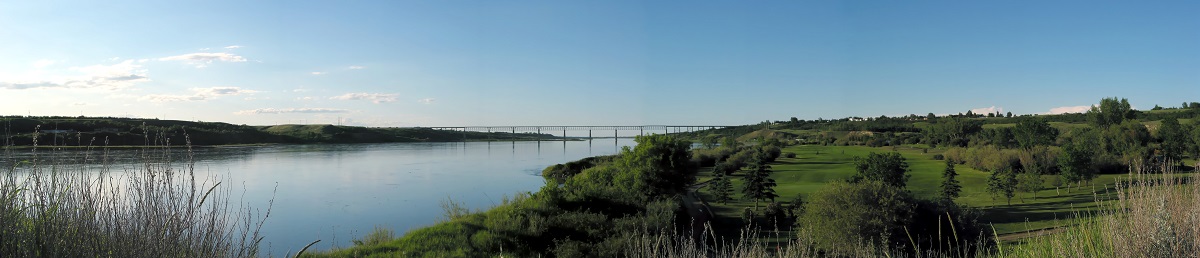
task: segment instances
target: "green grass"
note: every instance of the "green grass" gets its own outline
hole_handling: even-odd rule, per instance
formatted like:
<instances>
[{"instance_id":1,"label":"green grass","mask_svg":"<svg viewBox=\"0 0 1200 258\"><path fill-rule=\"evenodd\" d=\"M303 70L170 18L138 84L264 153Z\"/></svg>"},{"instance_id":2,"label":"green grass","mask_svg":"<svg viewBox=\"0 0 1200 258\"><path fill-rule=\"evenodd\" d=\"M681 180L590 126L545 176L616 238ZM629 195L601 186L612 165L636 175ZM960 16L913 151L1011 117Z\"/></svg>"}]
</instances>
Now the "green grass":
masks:
<instances>
[{"instance_id":1,"label":"green grass","mask_svg":"<svg viewBox=\"0 0 1200 258\"><path fill-rule=\"evenodd\" d=\"M1063 225L1078 213L1090 213L1097 208L1096 200L1109 198L1104 187L1124 175L1102 175L1094 181L1095 189L1086 184L1068 192L1066 188L1056 189L1050 185L1053 175L1044 176L1046 189L1038 192L1036 200L1029 193L1018 193L1009 206L1003 197L993 198L986 190L986 181L989 173L958 165L956 171L963 188L962 196L956 199L956 203L985 210L983 222L993 224L999 234L1003 234ZM780 197L776 201L787 202L799 194L807 196L825 187L829 182L843 180L857 173L854 168L853 162L855 157L865 156L872 152L892 152L893 147L836 146L802 145L787 147L783 151L797 154L796 158L780 158L772 165L774 172L772 176L777 184L775 191ZM911 170L907 188L918 197L929 198L935 197L940 188L945 161L931 159L934 154L940 153L940 149L933 149L924 154L919 148L899 147L895 149L908 161ZM742 194L736 192L734 201L724 204L710 202L714 213L723 219L739 219L743 208L754 206L753 202L740 199ZM733 183L736 189L741 189L741 172L734 174ZM701 181L711 177L711 172L702 169ZM712 196L701 190L701 197L712 201Z\"/></svg>"}]
</instances>

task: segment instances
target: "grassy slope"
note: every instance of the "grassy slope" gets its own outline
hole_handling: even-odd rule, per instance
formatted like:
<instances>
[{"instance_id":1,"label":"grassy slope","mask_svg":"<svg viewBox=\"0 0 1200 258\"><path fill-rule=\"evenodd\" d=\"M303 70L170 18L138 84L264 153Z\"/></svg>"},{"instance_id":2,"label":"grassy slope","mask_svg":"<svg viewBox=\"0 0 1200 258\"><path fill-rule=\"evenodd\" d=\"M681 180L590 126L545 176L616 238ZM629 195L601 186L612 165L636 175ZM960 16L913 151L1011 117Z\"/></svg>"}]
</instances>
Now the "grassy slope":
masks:
<instances>
[{"instance_id":1,"label":"grassy slope","mask_svg":"<svg viewBox=\"0 0 1200 258\"><path fill-rule=\"evenodd\" d=\"M1088 213L1096 208L1095 198L1105 199L1104 185L1113 183L1115 179L1124 175L1101 175L1095 182L1097 195L1093 195L1092 188L1086 185L1068 193L1065 188L1056 191L1049 183L1053 176L1044 176L1046 189L1038 192L1036 200L1026 193L1018 193L1026 198L1013 197L1011 206L1001 197L995 200L986 192L986 181L989 173L958 165L956 169L963 187L963 194L956 202L985 210L984 222L992 222L999 234L1056 226L1078 212ZM776 201L789 201L798 194L808 195L824 187L828 182L845 179L855 174L853 163L854 157L864 156L871 152L891 152L892 147L836 146L801 145L788 147L783 151L797 153L797 158L781 158L772 165L775 172L772 176L778 185L775 189L780 197ZM945 162L931 159L937 150L924 153L915 148L900 147L896 149L909 161L912 176L908 183L908 189L919 197L935 198L941 183ZM753 206L753 202L738 199L725 205L712 203L714 213L725 219L739 219L742 208ZM734 177L735 189L741 189L740 173ZM711 196L702 190L703 199L712 200ZM708 172L703 172L701 181L712 176ZM735 198L742 198L739 192Z\"/></svg>"}]
</instances>

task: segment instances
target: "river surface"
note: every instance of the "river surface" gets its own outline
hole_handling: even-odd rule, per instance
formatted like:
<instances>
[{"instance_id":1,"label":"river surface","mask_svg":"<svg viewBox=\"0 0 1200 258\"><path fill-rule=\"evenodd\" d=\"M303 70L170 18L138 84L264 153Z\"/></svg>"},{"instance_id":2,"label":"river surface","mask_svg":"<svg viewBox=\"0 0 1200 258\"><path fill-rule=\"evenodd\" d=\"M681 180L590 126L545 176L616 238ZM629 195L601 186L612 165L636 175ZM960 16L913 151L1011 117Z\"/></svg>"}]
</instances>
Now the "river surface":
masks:
<instances>
[{"instance_id":1,"label":"river surface","mask_svg":"<svg viewBox=\"0 0 1200 258\"><path fill-rule=\"evenodd\" d=\"M633 140L608 138L589 141L407 143L373 144L283 145L260 147L199 149L195 151L195 170L197 177L216 175L231 186L230 197L235 209L238 201L265 210L273 196L272 210L261 231L264 236L261 248L277 257L293 253L314 240L322 240L312 249L325 250L335 246L345 247L377 226L393 229L398 236L408 231L433 224L443 216L441 202L448 198L474 209L485 209L516 193L536 191L545 184L539 173L546 167L591 156L615 154L623 146L633 146ZM122 166L136 166L136 151L110 151L110 156L128 156L113 169L120 170Z\"/></svg>"}]
</instances>

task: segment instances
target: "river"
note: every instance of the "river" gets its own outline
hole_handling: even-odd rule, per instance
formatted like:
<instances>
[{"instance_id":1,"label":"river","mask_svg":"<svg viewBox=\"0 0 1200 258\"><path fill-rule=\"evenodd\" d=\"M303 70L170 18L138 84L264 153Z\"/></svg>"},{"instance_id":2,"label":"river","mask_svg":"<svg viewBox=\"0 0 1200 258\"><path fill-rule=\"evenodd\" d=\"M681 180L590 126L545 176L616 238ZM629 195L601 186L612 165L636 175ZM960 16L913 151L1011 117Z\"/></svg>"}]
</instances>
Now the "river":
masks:
<instances>
[{"instance_id":1,"label":"river","mask_svg":"<svg viewBox=\"0 0 1200 258\"><path fill-rule=\"evenodd\" d=\"M623 146L633 146L633 139L624 138L616 139L608 138L589 141L399 143L379 144L279 145L260 147L213 148L195 150L195 170L197 177L218 176L232 188L230 197L235 209L239 201L258 209L266 209L273 195L272 210L261 231L264 236L261 248L275 256L293 253L314 240L322 240L311 249L326 250L336 246L345 247L377 226L391 228L399 236L410 230L430 225L439 220L443 213L440 203L448 198L474 209L486 209L500 202L502 198L522 192L536 191L545 184L539 173L546 167L591 156L615 154ZM117 163L115 171L136 166L136 151L110 151L110 155L126 161Z\"/></svg>"}]
</instances>

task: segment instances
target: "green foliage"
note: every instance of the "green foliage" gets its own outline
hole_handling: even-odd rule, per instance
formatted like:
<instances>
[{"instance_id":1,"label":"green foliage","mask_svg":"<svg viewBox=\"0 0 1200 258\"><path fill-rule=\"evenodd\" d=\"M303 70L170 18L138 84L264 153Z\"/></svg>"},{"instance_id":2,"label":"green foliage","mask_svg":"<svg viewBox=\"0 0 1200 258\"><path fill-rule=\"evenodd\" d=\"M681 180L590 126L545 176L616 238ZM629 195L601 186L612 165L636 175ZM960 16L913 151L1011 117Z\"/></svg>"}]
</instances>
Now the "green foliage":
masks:
<instances>
[{"instance_id":1,"label":"green foliage","mask_svg":"<svg viewBox=\"0 0 1200 258\"><path fill-rule=\"evenodd\" d=\"M1029 149L1038 146L1047 146L1053 144L1058 135L1058 130L1052 127L1046 121L1039 119L1025 119L1018 123L1013 130L1014 137L1020 147L1025 149Z\"/></svg>"},{"instance_id":2,"label":"green foliage","mask_svg":"<svg viewBox=\"0 0 1200 258\"><path fill-rule=\"evenodd\" d=\"M690 160L690 142L677 139L671 136L663 135L652 135L648 136L638 136L635 140L638 144L632 149L628 148L622 149L621 159L622 169L626 170L636 178L633 188L647 196L669 195L682 192L695 181L695 171Z\"/></svg>"},{"instance_id":3,"label":"green foliage","mask_svg":"<svg viewBox=\"0 0 1200 258\"><path fill-rule=\"evenodd\" d=\"M953 161L946 160L946 167L943 173L943 179L941 187L940 197L944 200L952 202L955 198L959 197L962 190L961 184L956 178L958 174L955 170Z\"/></svg>"},{"instance_id":4,"label":"green foliage","mask_svg":"<svg viewBox=\"0 0 1200 258\"><path fill-rule=\"evenodd\" d=\"M580 173L584 170L596 166L600 164L609 162L617 158L616 154L607 156L601 156L589 157L574 161L569 162L562 164L558 164L548 167L542 171L542 177L548 180L552 180L558 183L562 183L566 181L566 179Z\"/></svg>"},{"instance_id":5,"label":"green foliage","mask_svg":"<svg viewBox=\"0 0 1200 258\"><path fill-rule=\"evenodd\" d=\"M1180 124L1176 118L1168 118L1163 120L1158 130L1158 135L1161 145L1161 154L1169 160L1174 161L1178 161L1188 149L1191 144L1191 140L1184 128Z\"/></svg>"},{"instance_id":6,"label":"green foliage","mask_svg":"<svg viewBox=\"0 0 1200 258\"><path fill-rule=\"evenodd\" d=\"M770 177L771 172L771 168L765 161L756 158L754 163L744 177L742 188L743 197L755 201L754 209L757 209L759 201L768 199L773 201L778 196L775 192L774 188L776 184L775 180Z\"/></svg>"},{"instance_id":7,"label":"green foliage","mask_svg":"<svg viewBox=\"0 0 1200 258\"><path fill-rule=\"evenodd\" d=\"M820 248L834 250L846 247L846 243L864 242L888 245L904 236L904 226L912 222L914 211L914 199L907 191L880 181L870 180L857 183L834 182L812 195L804 213L798 221L803 238L810 239Z\"/></svg>"},{"instance_id":8,"label":"green foliage","mask_svg":"<svg viewBox=\"0 0 1200 258\"><path fill-rule=\"evenodd\" d=\"M923 132L927 140L930 145L945 146L956 146L963 147L967 146L971 136L982 131L982 123L976 120L957 118L940 119L926 128Z\"/></svg>"},{"instance_id":9,"label":"green foliage","mask_svg":"<svg viewBox=\"0 0 1200 258\"><path fill-rule=\"evenodd\" d=\"M1036 200L1036 193L1043 189L1044 181L1041 176L1038 170L1032 169L1028 169L1021 171L1016 179L1017 180L1016 189L1022 192L1029 193L1033 194L1033 195Z\"/></svg>"},{"instance_id":10,"label":"green foliage","mask_svg":"<svg viewBox=\"0 0 1200 258\"><path fill-rule=\"evenodd\" d=\"M910 178L908 164L905 158L898 153L894 152L886 153L876 153L872 152L865 158L855 157L855 167L858 173L850 180L855 182L863 180L874 181L879 181L894 187L905 188L908 180Z\"/></svg>"},{"instance_id":11,"label":"green foliage","mask_svg":"<svg viewBox=\"0 0 1200 258\"><path fill-rule=\"evenodd\" d=\"M1119 99L1113 97L1111 98L1103 98L1100 102L1098 106L1093 106L1087 113L1090 123L1097 128L1107 128L1114 125L1118 125L1122 123L1126 120L1135 118L1135 114L1130 105L1127 99L1123 98Z\"/></svg>"},{"instance_id":12,"label":"green foliage","mask_svg":"<svg viewBox=\"0 0 1200 258\"><path fill-rule=\"evenodd\" d=\"M1094 154L1092 149L1088 146L1080 143L1068 142L1062 146L1062 150L1059 159L1059 165L1060 175L1065 182L1070 183L1075 183L1093 178L1094 174L1092 167L1092 158Z\"/></svg>"},{"instance_id":13,"label":"green foliage","mask_svg":"<svg viewBox=\"0 0 1200 258\"><path fill-rule=\"evenodd\" d=\"M1015 196L1018 182L1017 178L1016 171L1008 168L1005 168L992 172L987 179L987 191L993 196L993 201L997 195L1006 198L1007 202L1011 205L1011 198Z\"/></svg>"},{"instance_id":14,"label":"green foliage","mask_svg":"<svg viewBox=\"0 0 1200 258\"><path fill-rule=\"evenodd\" d=\"M709 183L708 188L710 193L715 197L715 201L719 201L723 204L732 199L733 195L733 187L731 182L728 176L723 173L714 173L715 177Z\"/></svg>"}]
</instances>

